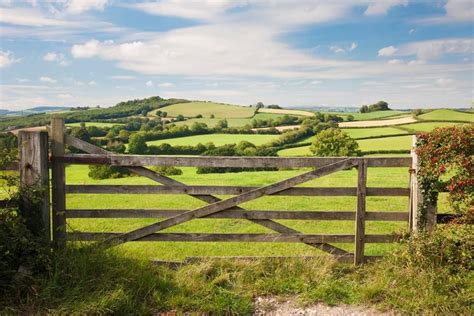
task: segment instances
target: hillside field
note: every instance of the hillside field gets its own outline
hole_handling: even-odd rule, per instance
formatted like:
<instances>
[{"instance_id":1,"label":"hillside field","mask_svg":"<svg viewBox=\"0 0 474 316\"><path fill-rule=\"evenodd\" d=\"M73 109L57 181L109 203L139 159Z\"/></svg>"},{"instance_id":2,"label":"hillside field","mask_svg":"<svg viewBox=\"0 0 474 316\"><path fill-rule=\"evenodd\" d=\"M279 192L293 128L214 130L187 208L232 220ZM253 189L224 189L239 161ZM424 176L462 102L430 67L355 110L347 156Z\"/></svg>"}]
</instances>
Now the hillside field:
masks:
<instances>
[{"instance_id":1,"label":"hillside field","mask_svg":"<svg viewBox=\"0 0 474 316\"><path fill-rule=\"evenodd\" d=\"M212 114L217 118L248 118L254 116L255 109L253 108L219 103L200 101L191 101L193 102L179 103L167 106L154 111L151 115L157 111L162 111L167 112L168 116L175 117L180 114L186 117L195 117L200 114L205 118L209 118Z\"/></svg>"},{"instance_id":2,"label":"hillside field","mask_svg":"<svg viewBox=\"0 0 474 316\"><path fill-rule=\"evenodd\" d=\"M183 137L167 139L152 141L147 142L147 145L159 145L163 143L167 143L171 145L196 145L200 143L204 144L212 142L217 146L228 144L237 144L241 141L248 141L256 145L261 145L269 142L277 138L280 135L269 135L247 134L208 134L206 135L199 135Z\"/></svg>"},{"instance_id":3,"label":"hillside field","mask_svg":"<svg viewBox=\"0 0 474 316\"><path fill-rule=\"evenodd\" d=\"M433 110L427 113L417 116L418 119L423 120L429 120L450 121L459 121L474 122L474 113L470 112L464 112L447 109L442 109L438 110Z\"/></svg>"},{"instance_id":4,"label":"hillside field","mask_svg":"<svg viewBox=\"0 0 474 316\"><path fill-rule=\"evenodd\" d=\"M106 127L111 127L117 125L125 125L122 123L117 123L99 122L84 122L86 126ZM81 124L81 122L77 122L75 123L70 123L64 124L68 127L79 127Z\"/></svg>"}]
</instances>

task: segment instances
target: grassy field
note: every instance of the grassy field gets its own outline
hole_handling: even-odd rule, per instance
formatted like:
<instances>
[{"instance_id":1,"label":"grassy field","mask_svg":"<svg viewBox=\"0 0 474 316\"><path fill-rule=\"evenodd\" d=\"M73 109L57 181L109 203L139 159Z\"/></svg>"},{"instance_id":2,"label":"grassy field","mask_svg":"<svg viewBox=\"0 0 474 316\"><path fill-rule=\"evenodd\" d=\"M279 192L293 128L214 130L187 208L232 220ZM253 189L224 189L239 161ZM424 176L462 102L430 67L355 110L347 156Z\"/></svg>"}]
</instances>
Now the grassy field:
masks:
<instances>
[{"instance_id":1,"label":"grassy field","mask_svg":"<svg viewBox=\"0 0 474 316\"><path fill-rule=\"evenodd\" d=\"M418 119L423 120L430 120L451 121L461 121L474 122L474 113L456 111L454 110L445 109L442 109L438 110L434 110L424 114L417 116Z\"/></svg>"},{"instance_id":2,"label":"grassy field","mask_svg":"<svg viewBox=\"0 0 474 316\"><path fill-rule=\"evenodd\" d=\"M350 115L354 116L354 120L361 121L367 120L371 120L389 118L394 118L398 116L409 114L409 112L393 110L389 111L379 111L367 113L351 112L319 112L324 114L326 113L338 115L346 120L346 118Z\"/></svg>"},{"instance_id":3,"label":"grassy field","mask_svg":"<svg viewBox=\"0 0 474 316\"><path fill-rule=\"evenodd\" d=\"M407 132L399 129L395 127L383 127L379 128L358 128L342 129L343 131L351 137L356 139L359 138L378 136L393 135L398 134L409 133Z\"/></svg>"},{"instance_id":4,"label":"grassy field","mask_svg":"<svg viewBox=\"0 0 474 316\"><path fill-rule=\"evenodd\" d=\"M431 131L436 128L441 127L445 127L452 126L457 124L461 124L458 122L422 122L418 123L411 124L401 125L397 127L409 129L416 132L421 132L419 131L427 132Z\"/></svg>"},{"instance_id":5,"label":"grassy field","mask_svg":"<svg viewBox=\"0 0 474 316\"><path fill-rule=\"evenodd\" d=\"M278 151L278 155L282 157L301 156L311 156L312 154L309 148L311 147L309 146L305 146L301 147L298 147L285 149Z\"/></svg>"},{"instance_id":6,"label":"grassy field","mask_svg":"<svg viewBox=\"0 0 474 316\"><path fill-rule=\"evenodd\" d=\"M192 102L175 104L161 108L157 110L168 112L168 116L174 117L180 114L186 117L195 117L200 114L205 118L210 118L211 115L213 115L217 118L245 118L252 117L254 113L255 109L253 108L219 103L199 101L194 101ZM150 114L153 115L153 112Z\"/></svg>"},{"instance_id":7,"label":"grassy field","mask_svg":"<svg viewBox=\"0 0 474 316\"><path fill-rule=\"evenodd\" d=\"M211 142L212 142L217 146L228 144L236 144L243 140L248 141L256 145L261 145L265 143L269 142L279 137L279 135L268 135L246 134L210 134L206 135L200 135L184 137L151 141L147 142L147 145L158 145L163 143L167 143L171 145L196 145L199 143L205 144Z\"/></svg>"},{"instance_id":8,"label":"grassy field","mask_svg":"<svg viewBox=\"0 0 474 316\"><path fill-rule=\"evenodd\" d=\"M192 243L176 242L136 242L120 246L125 254L142 258L182 259L188 256L264 255L309 255L318 253L318 251L304 245L279 243ZM67 201L67 208L159 208L192 209L204 205L202 201L183 195L134 195L130 194L112 195L68 194ZM267 210L276 209L280 210L335 211L354 211L356 206L356 197L271 197L264 197L257 200L242 204L243 208ZM304 170L290 170L275 172L253 172L197 175L194 168L183 168L183 175L174 178L187 184L204 185L232 185L259 186L294 176ZM199 219L166 230L172 232L261 233L270 231L255 224L236 219ZM122 232L155 222L157 219L70 219L68 222L70 229L84 231ZM281 222L301 231L309 233L332 233L337 234L354 232L354 221L318 221L282 220ZM408 182L407 168L369 168L368 187L406 187ZM151 180L139 177L104 180L92 180L87 176L88 166L68 166L67 171L67 180L69 184L154 184ZM305 186L314 186L329 187L333 186L352 187L356 185L356 169L340 172L308 182ZM408 203L407 197L367 197L367 211L405 211ZM382 234L403 231L408 224L401 222L367 222L367 230L368 234L377 233ZM367 244L367 254L382 254L391 250L391 245L383 244ZM341 244L345 249L353 250L353 244Z\"/></svg>"},{"instance_id":9,"label":"grassy field","mask_svg":"<svg viewBox=\"0 0 474 316\"><path fill-rule=\"evenodd\" d=\"M121 123L117 123L99 122L83 122L86 124L86 128L87 126L106 127L111 127L117 125L125 125ZM69 123L65 124L66 126L71 127L78 127L82 124L79 122L75 122L77 123Z\"/></svg>"},{"instance_id":10,"label":"grassy field","mask_svg":"<svg viewBox=\"0 0 474 316\"><path fill-rule=\"evenodd\" d=\"M312 112L302 110L282 109L274 109L262 108L260 109L259 109L258 113L264 113L279 114L283 115L288 114L288 115L305 116L314 116L314 113Z\"/></svg>"},{"instance_id":11,"label":"grassy field","mask_svg":"<svg viewBox=\"0 0 474 316\"><path fill-rule=\"evenodd\" d=\"M357 141L359 142L359 148L363 151L388 150L410 150L412 143L412 138L411 134L406 136L400 136L385 138L381 138L361 140Z\"/></svg>"}]
</instances>

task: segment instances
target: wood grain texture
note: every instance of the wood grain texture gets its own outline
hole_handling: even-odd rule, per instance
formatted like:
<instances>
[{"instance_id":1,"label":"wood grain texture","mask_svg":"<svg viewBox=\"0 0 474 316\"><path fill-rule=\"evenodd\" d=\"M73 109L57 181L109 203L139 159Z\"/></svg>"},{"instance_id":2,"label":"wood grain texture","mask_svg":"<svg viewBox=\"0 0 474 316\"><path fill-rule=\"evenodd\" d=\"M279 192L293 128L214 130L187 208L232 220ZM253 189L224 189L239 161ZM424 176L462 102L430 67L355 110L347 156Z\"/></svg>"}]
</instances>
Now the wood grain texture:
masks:
<instances>
[{"instance_id":1,"label":"wood grain texture","mask_svg":"<svg viewBox=\"0 0 474 316\"><path fill-rule=\"evenodd\" d=\"M65 151L64 132L64 122L62 118L53 117L51 121L51 157L52 163L51 167L52 179L52 210L53 242L55 247L60 248L64 248L66 245L66 228L65 205L66 201L65 198L66 194L65 181L65 165L62 163L55 160L55 158L63 156Z\"/></svg>"}]
</instances>

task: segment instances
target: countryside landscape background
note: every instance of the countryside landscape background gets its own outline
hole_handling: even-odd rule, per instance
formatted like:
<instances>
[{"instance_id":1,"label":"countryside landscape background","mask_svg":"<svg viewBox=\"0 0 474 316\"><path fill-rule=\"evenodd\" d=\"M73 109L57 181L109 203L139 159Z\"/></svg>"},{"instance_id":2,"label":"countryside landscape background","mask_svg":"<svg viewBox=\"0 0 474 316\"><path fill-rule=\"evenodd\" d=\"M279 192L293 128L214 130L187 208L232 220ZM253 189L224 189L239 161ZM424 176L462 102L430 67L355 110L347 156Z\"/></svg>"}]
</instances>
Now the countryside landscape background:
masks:
<instances>
[{"instance_id":1,"label":"countryside landscape background","mask_svg":"<svg viewBox=\"0 0 474 316\"><path fill-rule=\"evenodd\" d=\"M474 6L470 0L241 1L119 0L0 1L0 309L0 314L171 315L191 314L216 315L360 315L397 314L471 315L474 311L474 220L474 96L473 37ZM138 230L160 224L171 226L148 235ZM228 157L242 164L230 166L218 165ZM249 191L259 197L238 202ZM238 201L229 208L217 209L234 198ZM207 206L216 213L197 213ZM205 164L185 163L199 159Z\"/></svg>"}]
</instances>

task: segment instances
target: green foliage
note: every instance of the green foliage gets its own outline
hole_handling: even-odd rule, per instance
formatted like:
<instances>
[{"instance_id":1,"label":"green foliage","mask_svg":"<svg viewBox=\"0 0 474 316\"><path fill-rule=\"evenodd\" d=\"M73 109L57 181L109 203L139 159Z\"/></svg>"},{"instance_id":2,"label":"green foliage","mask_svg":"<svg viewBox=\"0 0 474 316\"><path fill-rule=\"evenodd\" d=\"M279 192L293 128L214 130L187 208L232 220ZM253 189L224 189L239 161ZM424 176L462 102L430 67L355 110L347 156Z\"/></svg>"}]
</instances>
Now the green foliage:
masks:
<instances>
[{"instance_id":1,"label":"green foliage","mask_svg":"<svg viewBox=\"0 0 474 316\"><path fill-rule=\"evenodd\" d=\"M90 165L89 167L89 171L88 176L93 179L99 180L100 179L105 179L122 178L130 175L132 173L126 169L120 167L108 165Z\"/></svg>"},{"instance_id":2,"label":"green foliage","mask_svg":"<svg viewBox=\"0 0 474 316\"><path fill-rule=\"evenodd\" d=\"M313 143L310 148L314 155L323 157L332 156L356 156L360 154L358 147L358 143L353 139L339 129L330 128L321 132L315 136Z\"/></svg>"},{"instance_id":3,"label":"green foliage","mask_svg":"<svg viewBox=\"0 0 474 316\"><path fill-rule=\"evenodd\" d=\"M128 151L133 154L145 154L147 151L147 147L146 140L145 136L140 133L135 133L130 136L129 141Z\"/></svg>"},{"instance_id":4,"label":"green foliage","mask_svg":"<svg viewBox=\"0 0 474 316\"><path fill-rule=\"evenodd\" d=\"M436 203L438 194L445 188L449 191L451 205L457 213L463 215L464 220L472 223L474 214L474 171L473 164L474 160L473 156L474 150L474 127L471 125L465 125L445 128L438 128L430 133L422 133L418 135L417 151L419 170L417 175L420 187L424 195L423 204L419 210L420 214L421 224L423 224L425 210L431 204Z\"/></svg>"},{"instance_id":5,"label":"green foliage","mask_svg":"<svg viewBox=\"0 0 474 316\"><path fill-rule=\"evenodd\" d=\"M388 107L388 103L384 101L380 101L376 103L369 105L370 106L364 105L360 108L360 112L362 113L366 113L380 111L386 111L391 109Z\"/></svg>"},{"instance_id":6,"label":"green foliage","mask_svg":"<svg viewBox=\"0 0 474 316\"><path fill-rule=\"evenodd\" d=\"M180 175L183 173L182 170L176 167L172 166L155 166L150 169L161 175L167 176Z\"/></svg>"}]
</instances>

